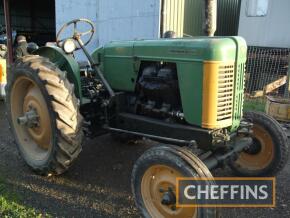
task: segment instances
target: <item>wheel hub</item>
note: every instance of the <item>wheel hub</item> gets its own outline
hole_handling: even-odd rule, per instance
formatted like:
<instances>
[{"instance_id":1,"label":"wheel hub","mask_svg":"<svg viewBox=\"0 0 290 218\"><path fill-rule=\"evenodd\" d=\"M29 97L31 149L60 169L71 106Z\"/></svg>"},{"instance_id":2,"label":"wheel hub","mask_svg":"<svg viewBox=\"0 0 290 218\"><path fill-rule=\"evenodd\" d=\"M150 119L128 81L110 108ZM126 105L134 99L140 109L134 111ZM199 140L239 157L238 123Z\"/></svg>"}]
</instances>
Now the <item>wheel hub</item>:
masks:
<instances>
[{"instance_id":1,"label":"wheel hub","mask_svg":"<svg viewBox=\"0 0 290 218\"><path fill-rule=\"evenodd\" d=\"M261 151L262 147L261 143L256 139L254 137L253 142L253 144L244 150L245 153L253 155L257 154Z\"/></svg>"},{"instance_id":2,"label":"wheel hub","mask_svg":"<svg viewBox=\"0 0 290 218\"><path fill-rule=\"evenodd\" d=\"M253 144L248 148L241 153L236 163L240 166L247 169L252 170L258 170L266 168L271 162L273 158L274 152L274 144L270 134L261 126L257 124L256 123L253 127Z\"/></svg>"},{"instance_id":3,"label":"wheel hub","mask_svg":"<svg viewBox=\"0 0 290 218\"><path fill-rule=\"evenodd\" d=\"M171 188L169 186L168 191L165 192L162 198L161 204L166 205L164 206L168 206L171 205L176 204L176 198L175 194Z\"/></svg>"},{"instance_id":4,"label":"wheel hub","mask_svg":"<svg viewBox=\"0 0 290 218\"><path fill-rule=\"evenodd\" d=\"M27 93L24 99L23 110L28 122L28 124L32 124L31 125L27 125L29 134L39 147L46 150L49 148L50 144L51 136L51 132L49 126L50 123L48 111L46 107L46 103L38 87L34 86L32 86ZM20 117L20 119L22 118L24 117ZM27 116L28 113L28 118Z\"/></svg>"},{"instance_id":5,"label":"wheel hub","mask_svg":"<svg viewBox=\"0 0 290 218\"><path fill-rule=\"evenodd\" d=\"M33 81L27 77L22 76L18 78L15 82L12 89L11 94L11 112L14 128L22 151L33 160L43 160L49 153L52 146L52 132L50 116L47 104L43 95L38 85Z\"/></svg>"},{"instance_id":6,"label":"wheel hub","mask_svg":"<svg viewBox=\"0 0 290 218\"><path fill-rule=\"evenodd\" d=\"M144 175L142 180L141 189L142 195L145 205L152 217L164 217L168 218L175 217L195 217L196 213L196 208L182 208L176 207L176 177L182 177L182 174L170 167L161 165L155 165L148 169Z\"/></svg>"},{"instance_id":7,"label":"wheel hub","mask_svg":"<svg viewBox=\"0 0 290 218\"><path fill-rule=\"evenodd\" d=\"M33 108L32 107L29 111L24 114L24 116L20 117L18 117L17 121L19 125L21 125L25 126L29 128L34 128L39 127L39 117L35 109Z\"/></svg>"}]
</instances>

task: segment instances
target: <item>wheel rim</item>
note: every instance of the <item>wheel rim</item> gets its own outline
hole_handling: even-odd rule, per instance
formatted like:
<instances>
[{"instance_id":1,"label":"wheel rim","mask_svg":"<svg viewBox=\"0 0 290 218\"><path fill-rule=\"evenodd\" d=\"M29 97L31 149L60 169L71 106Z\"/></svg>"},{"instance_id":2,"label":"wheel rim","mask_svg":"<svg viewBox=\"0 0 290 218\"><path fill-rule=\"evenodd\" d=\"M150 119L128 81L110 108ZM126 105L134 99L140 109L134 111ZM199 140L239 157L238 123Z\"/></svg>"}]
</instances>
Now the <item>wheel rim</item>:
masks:
<instances>
[{"instance_id":1,"label":"wheel rim","mask_svg":"<svg viewBox=\"0 0 290 218\"><path fill-rule=\"evenodd\" d=\"M142 179L141 186L141 192L144 203L147 210L151 217L164 217L168 218L175 217L197 217L197 212L196 208L176 208L176 204L174 201L174 197L176 193L176 177L184 177L181 173L174 169L168 166L162 165L156 165L149 168L145 173ZM165 195L169 198L171 196L172 201L165 204L163 200Z\"/></svg>"},{"instance_id":2,"label":"wheel rim","mask_svg":"<svg viewBox=\"0 0 290 218\"><path fill-rule=\"evenodd\" d=\"M268 166L269 166L272 161L274 157L274 144L271 135L264 128L259 125L255 124L253 127L253 139L255 143L251 146L256 146L252 150L250 146L249 151L245 151L241 153L236 163L240 166L247 169L252 170L259 170L264 169Z\"/></svg>"},{"instance_id":3,"label":"wheel rim","mask_svg":"<svg viewBox=\"0 0 290 218\"><path fill-rule=\"evenodd\" d=\"M42 94L40 89L35 82L30 79L26 77L19 77L13 85L11 93L11 112L12 120L17 137L19 142L20 148L26 156L35 161L41 161L46 159L51 150L52 146L52 131L50 117L47 105L45 100ZM19 120L26 120L22 122Z\"/></svg>"}]
</instances>

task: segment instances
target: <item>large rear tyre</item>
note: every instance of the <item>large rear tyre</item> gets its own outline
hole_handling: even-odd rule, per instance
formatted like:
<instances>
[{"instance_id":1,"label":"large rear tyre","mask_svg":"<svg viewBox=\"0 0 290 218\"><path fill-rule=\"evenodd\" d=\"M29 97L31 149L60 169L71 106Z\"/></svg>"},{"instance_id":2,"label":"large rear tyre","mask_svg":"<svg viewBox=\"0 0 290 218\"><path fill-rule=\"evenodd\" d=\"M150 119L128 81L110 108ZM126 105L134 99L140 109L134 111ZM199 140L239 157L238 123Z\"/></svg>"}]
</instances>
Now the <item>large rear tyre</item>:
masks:
<instances>
[{"instance_id":1,"label":"large rear tyre","mask_svg":"<svg viewBox=\"0 0 290 218\"><path fill-rule=\"evenodd\" d=\"M284 131L280 125L276 120L269 116L263 113L259 112L245 112L244 118L248 121L253 123L253 133L252 135L253 141L252 145L248 148L241 152L237 160L230 163L230 166L234 172L236 174L240 176L271 176L275 175L282 170L286 163L288 159L289 150L287 141L287 137Z\"/></svg>"},{"instance_id":2,"label":"large rear tyre","mask_svg":"<svg viewBox=\"0 0 290 218\"><path fill-rule=\"evenodd\" d=\"M37 173L43 175L56 175L65 172L71 165L78 156L82 149L81 145L83 136L82 127L82 117L79 112L79 108L78 101L74 94L74 87L69 82L66 77L66 73L61 71L52 63L49 60L39 56L27 56L20 59L13 65L9 74L8 83L6 88L7 94L7 108L10 125L15 137L17 145L21 155L29 166Z\"/></svg>"},{"instance_id":3,"label":"large rear tyre","mask_svg":"<svg viewBox=\"0 0 290 218\"><path fill-rule=\"evenodd\" d=\"M173 146L162 146L160 147L155 147L145 152L137 161L133 169L131 183L135 202L142 216L146 218L177 218L218 217L218 212L216 208L182 208L176 207L176 177L203 177L212 178L212 176L204 164L194 155L187 150Z\"/></svg>"}]
</instances>

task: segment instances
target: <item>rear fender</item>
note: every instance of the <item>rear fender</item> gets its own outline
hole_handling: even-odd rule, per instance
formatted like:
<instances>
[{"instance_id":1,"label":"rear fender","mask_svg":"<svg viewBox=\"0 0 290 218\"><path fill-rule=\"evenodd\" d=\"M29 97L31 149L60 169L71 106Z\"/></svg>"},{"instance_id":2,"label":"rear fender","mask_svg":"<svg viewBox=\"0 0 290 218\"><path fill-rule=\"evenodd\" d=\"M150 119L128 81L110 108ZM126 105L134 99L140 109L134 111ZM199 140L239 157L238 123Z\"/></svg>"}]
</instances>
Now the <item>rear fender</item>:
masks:
<instances>
[{"instance_id":1,"label":"rear fender","mask_svg":"<svg viewBox=\"0 0 290 218\"><path fill-rule=\"evenodd\" d=\"M80 74L80 70L79 65L76 60L72 56L67 54L61 49L57 47L49 46L44 46L35 51L34 54L46 57L53 63L61 70L67 72L67 77L70 82L70 83L74 84L76 97L79 98L81 104L82 102L82 94L81 89Z\"/></svg>"}]
</instances>

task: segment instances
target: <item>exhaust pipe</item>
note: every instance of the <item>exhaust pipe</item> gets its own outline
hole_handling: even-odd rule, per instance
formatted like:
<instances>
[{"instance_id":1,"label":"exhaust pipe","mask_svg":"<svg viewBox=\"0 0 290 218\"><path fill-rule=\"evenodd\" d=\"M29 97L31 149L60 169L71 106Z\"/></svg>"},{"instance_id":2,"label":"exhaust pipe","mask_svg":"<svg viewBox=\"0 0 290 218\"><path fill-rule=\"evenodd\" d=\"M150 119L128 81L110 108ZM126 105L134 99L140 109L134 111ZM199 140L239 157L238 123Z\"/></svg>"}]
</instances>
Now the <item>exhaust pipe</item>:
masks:
<instances>
[{"instance_id":1,"label":"exhaust pipe","mask_svg":"<svg viewBox=\"0 0 290 218\"><path fill-rule=\"evenodd\" d=\"M203 29L206 36L210 36L210 37L214 36L217 26L217 0L204 0L205 5L204 16L203 14L204 25Z\"/></svg>"}]
</instances>

